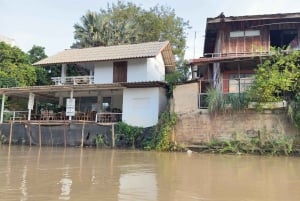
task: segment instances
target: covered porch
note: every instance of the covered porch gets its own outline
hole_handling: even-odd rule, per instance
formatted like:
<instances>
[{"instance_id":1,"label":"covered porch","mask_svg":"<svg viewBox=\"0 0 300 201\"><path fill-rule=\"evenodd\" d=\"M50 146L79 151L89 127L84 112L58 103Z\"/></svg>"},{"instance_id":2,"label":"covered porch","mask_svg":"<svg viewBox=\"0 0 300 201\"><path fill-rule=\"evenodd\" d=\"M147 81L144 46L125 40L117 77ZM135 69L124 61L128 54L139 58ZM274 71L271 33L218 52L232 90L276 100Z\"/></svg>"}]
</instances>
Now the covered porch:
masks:
<instances>
[{"instance_id":1,"label":"covered porch","mask_svg":"<svg viewBox=\"0 0 300 201\"><path fill-rule=\"evenodd\" d=\"M0 121L3 123L13 121L32 121L45 122L76 121L86 121L106 124L110 124L122 121L123 101L123 90L125 87L117 83L112 84L106 84L92 85L88 84L59 86L59 85L25 87L5 88L0 88L0 94L2 95L1 116ZM17 100L23 102L18 108L9 110L5 109L4 103L7 98L11 100Z\"/></svg>"},{"instance_id":2,"label":"covered porch","mask_svg":"<svg viewBox=\"0 0 300 201\"><path fill-rule=\"evenodd\" d=\"M252 84L254 80L255 70L260 62L261 63L263 58L260 56L255 56L243 56L221 57L206 57L195 59L190 62L192 71L192 76L194 80L198 80L199 85L198 106L199 109L207 109L208 105L206 100L208 90L212 88L216 89L221 92L226 100L230 100L235 99L241 101L245 98L245 93Z\"/></svg>"}]
</instances>

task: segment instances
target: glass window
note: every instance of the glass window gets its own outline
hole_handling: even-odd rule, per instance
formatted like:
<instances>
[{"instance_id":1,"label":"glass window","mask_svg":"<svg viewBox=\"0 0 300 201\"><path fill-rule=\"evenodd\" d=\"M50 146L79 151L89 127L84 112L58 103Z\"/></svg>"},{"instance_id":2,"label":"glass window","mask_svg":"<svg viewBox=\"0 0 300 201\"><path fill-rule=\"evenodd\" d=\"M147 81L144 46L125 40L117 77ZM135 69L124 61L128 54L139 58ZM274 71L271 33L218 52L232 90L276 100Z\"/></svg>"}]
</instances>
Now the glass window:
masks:
<instances>
[{"instance_id":1,"label":"glass window","mask_svg":"<svg viewBox=\"0 0 300 201\"><path fill-rule=\"evenodd\" d=\"M260 36L260 30L247 30L243 31L232 31L229 33L231 38L242 37L249 37Z\"/></svg>"},{"instance_id":2,"label":"glass window","mask_svg":"<svg viewBox=\"0 0 300 201\"><path fill-rule=\"evenodd\" d=\"M102 106L102 111L109 112L111 111L111 97L103 97Z\"/></svg>"},{"instance_id":3,"label":"glass window","mask_svg":"<svg viewBox=\"0 0 300 201\"><path fill-rule=\"evenodd\" d=\"M250 87L253 82L254 76L254 74L247 73L249 74L231 74L229 77L229 93L235 93L244 92Z\"/></svg>"}]
</instances>

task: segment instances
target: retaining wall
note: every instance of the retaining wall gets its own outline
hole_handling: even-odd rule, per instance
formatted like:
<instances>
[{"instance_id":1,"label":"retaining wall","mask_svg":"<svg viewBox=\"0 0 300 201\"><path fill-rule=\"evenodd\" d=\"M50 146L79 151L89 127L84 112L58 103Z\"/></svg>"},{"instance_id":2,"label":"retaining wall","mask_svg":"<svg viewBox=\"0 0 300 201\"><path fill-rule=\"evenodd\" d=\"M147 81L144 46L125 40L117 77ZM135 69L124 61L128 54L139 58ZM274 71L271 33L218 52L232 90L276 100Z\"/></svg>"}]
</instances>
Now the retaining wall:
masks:
<instances>
[{"instance_id":1,"label":"retaining wall","mask_svg":"<svg viewBox=\"0 0 300 201\"><path fill-rule=\"evenodd\" d=\"M182 114L178 114L178 121L175 130L175 134L176 142L179 143L188 145L205 143L210 142L213 140L224 140L233 139L235 135L249 137L249 138L261 135L270 135L267 137L276 137L284 135L289 135L293 136L298 133L297 129L292 126L287 120L286 116L283 112L269 113L260 113L249 110L243 112L228 114L223 114L212 117L208 114L204 114L199 111Z\"/></svg>"}]
</instances>

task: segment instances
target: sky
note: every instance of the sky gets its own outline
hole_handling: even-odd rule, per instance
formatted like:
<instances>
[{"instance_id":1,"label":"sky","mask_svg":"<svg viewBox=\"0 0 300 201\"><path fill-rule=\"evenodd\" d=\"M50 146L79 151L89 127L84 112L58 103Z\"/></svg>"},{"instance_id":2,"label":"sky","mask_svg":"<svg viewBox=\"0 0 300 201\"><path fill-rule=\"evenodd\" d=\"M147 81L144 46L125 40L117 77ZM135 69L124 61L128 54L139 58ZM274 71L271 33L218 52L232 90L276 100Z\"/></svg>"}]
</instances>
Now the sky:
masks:
<instances>
[{"instance_id":1,"label":"sky","mask_svg":"<svg viewBox=\"0 0 300 201\"><path fill-rule=\"evenodd\" d=\"M53 55L65 49L69 49L74 41L73 34L74 31L73 24L80 22L80 17L84 15L88 10L95 11L102 9L106 9L108 4L116 3L117 0L27 0L0 0L0 34L15 40L17 46L26 52L31 49L33 45L45 47L45 51L48 56ZM270 14L283 13L300 12L300 0L138 0L124 1L122 2L132 2L146 10L157 5L167 6L174 9L177 16L182 18L190 24L191 28L187 32L187 47L185 57L187 59L197 58L202 56L205 31L206 21L207 17L217 17L222 11L227 16L237 16L263 14Z\"/></svg>"}]
</instances>

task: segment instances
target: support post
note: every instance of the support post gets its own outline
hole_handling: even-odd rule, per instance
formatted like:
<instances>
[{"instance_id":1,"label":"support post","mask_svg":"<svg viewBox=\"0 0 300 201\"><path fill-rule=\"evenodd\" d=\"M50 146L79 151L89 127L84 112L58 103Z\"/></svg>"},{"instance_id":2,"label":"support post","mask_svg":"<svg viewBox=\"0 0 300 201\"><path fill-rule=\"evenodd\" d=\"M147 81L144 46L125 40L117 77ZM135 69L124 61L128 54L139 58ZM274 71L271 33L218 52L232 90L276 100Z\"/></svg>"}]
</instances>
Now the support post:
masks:
<instances>
[{"instance_id":1,"label":"support post","mask_svg":"<svg viewBox=\"0 0 300 201\"><path fill-rule=\"evenodd\" d=\"M64 147L66 147L66 123L64 121Z\"/></svg>"},{"instance_id":2,"label":"support post","mask_svg":"<svg viewBox=\"0 0 300 201\"><path fill-rule=\"evenodd\" d=\"M39 121L39 146L41 147L42 142L40 141L42 141L41 136L41 125Z\"/></svg>"},{"instance_id":3,"label":"support post","mask_svg":"<svg viewBox=\"0 0 300 201\"><path fill-rule=\"evenodd\" d=\"M13 134L12 130L13 132L13 127L14 121L10 121L10 129L9 142L9 147L11 145L12 139L12 132Z\"/></svg>"},{"instance_id":4,"label":"support post","mask_svg":"<svg viewBox=\"0 0 300 201\"><path fill-rule=\"evenodd\" d=\"M70 95L70 99L73 99L73 89L71 89ZM72 120L72 116L69 116L69 120L71 121ZM75 108L74 107L74 109L75 109Z\"/></svg>"},{"instance_id":5,"label":"support post","mask_svg":"<svg viewBox=\"0 0 300 201\"><path fill-rule=\"evenodd\" d=\"M30 124L28 124L28 128L26 129L28 129L29 139L29 144L31 148L32 142L31 131Z\"/></svg>"},{"instance_id":6,"label":"support post","mask_svg":"<svg viewBox=\"0 0 300 201\"><path fill-rule=\"evenodd\" d=\"M32 93L29 94L28 103L28 118L27 118L29 122L31 119L31 110L33 110L34 102L34 94Z\"/></svg>"},{"instance_id":7,"label":"support post","mask_svg":"<svg viewBox=\"0 0 300 201\"><path fill-rule=\"evenodd\" d=\"M115 146L115 137L114 128L114 124L112 124L112 148L116 147Z\"/></svg>"},{"instance_id":8,"label":"support post","mask_svg":"<svg viewBox=\"0 0 300 201\"><path fill-rule=\"evenodd\" d=\"M85 124L85 120L84 120L82 128L82 132L81 135L82 133L81 140L81 147L83 147L83 143L84 139L83 141L84 137Z\"/></svg>"},{"instance_id":9,"label":"support post","mask_svg":"<svg viewBox=\"0 0 300 201\"><path fill-rule=\"evenodd\" d=\"M1 115L0 119L0 123L3 123L4 109L5 98L5 94L2 94L2 100L1 109L1 113L0 117Z\"/></svg>"},{"instance_id":10,"label":"support post","mask_svg":"<svg viewBox=\"0 0 300 201\"><path fill-rule=\"evenodd\" d=\"M64 84L66 81L65 82L67 69L67 64L62 64L61 71L61 84Z\"/></svg>"}]
</instances>

